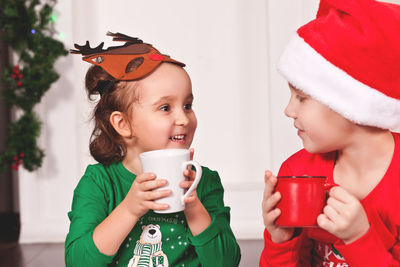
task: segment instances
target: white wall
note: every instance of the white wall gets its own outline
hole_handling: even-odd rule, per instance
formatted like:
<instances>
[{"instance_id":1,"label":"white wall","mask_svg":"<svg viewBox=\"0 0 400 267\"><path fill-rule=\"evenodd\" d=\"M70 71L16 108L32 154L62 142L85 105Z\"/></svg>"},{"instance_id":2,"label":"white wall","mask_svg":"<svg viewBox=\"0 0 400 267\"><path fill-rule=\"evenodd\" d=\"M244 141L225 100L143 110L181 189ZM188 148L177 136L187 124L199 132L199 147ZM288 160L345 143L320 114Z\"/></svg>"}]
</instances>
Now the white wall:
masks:
<instances>
[{"instance_id":1,"label":"white wall","mask_svg":"<svg viewBox=\"0 0 400 267\"><path fill-rule=\"evenodd\" d=\"M194 107L199 123L194 143L196 160L209 167L218 170L225 188L225 202L232 207L231 224L237 238L262 238L263 225L261 215L261 205L264 170L268 168L276 172L284 159L300 148L300 143L290 120L284 117L283 110L288 100L289 92L286 82L276 73L275 66L280 54L289 38L296 28L315 16L318 0L258 0L254 1L224 0L217 1L151 0L144 1L132 0L96 1L62 0L57 5L58 15L57 29L65 34L64 42L67 48L72 48L74 42L82 44L89 39L93 47L103 41L108 45L113 44L105 34L109 30L139 37L145 41L153 44L162 51L186 63L188 72L192 79L195 101ZM43 130L39 141L46 154L42 169L32 173L22 170L18 171L22 231L20 242L62 242L68 230L67 213L70 209L73 190L88 164L94 161L89 157L88 144L91 128L88 120L92 106L87 102L83 84L85 72L89 66L77 56L70 55L59 60L56 66L62 78L50 89L37 109L43 121Z\"/></svg>"}]
</instances>

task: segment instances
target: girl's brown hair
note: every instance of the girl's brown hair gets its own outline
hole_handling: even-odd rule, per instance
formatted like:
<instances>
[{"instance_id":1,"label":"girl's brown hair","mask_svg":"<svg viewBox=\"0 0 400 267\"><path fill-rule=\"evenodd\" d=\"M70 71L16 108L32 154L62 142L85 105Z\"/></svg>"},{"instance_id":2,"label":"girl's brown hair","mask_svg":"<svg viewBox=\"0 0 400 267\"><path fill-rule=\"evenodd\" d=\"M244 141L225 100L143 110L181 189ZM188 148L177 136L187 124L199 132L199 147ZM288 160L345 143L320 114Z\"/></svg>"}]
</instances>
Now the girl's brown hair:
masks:
<instances>
[{"instance_id":1,"label":"girl's brown hair","mask_svg":"<svg viewBox=\"0 0 400 267\"><path fill-rule=\"evenodd\" d=\"M100 67L95 65L90 67L86 74L85 83L88 97L92 102L99 93L98 89L99 83L107 81L115 81L114 87L110 90L103 92L99 100L94 109L92 116L94 120L94 128L91 135L89 148L90 152L94 159L103 164L108 165L115 162L121 161L124 157L126 153L126 144L123 139L115 130L110 121L110 116L113 111L119 111L125 114L129 114L131 107L135 100L135 86L130 86L130 84L136 82L124 81L118 81L106 72Z\"/></svg>"}]
</instances>

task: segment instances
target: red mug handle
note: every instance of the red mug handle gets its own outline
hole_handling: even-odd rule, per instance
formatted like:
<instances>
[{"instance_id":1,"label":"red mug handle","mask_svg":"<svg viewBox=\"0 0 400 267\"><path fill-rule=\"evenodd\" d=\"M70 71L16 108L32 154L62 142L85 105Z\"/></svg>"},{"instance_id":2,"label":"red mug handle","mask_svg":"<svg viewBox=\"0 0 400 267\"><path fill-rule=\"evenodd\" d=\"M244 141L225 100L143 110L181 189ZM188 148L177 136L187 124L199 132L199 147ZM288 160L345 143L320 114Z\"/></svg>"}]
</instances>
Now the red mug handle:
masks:
<instances>
[{"instance_id":1,"label":"red mug handle","mask_svg":"<svg viewBox=\"0 0 400 267\"><path fill-rule=\"evenodd\" d=\"M338 184L334 183L325 183L323 186L325 190L328 190L335 186L340 186Z\"/></svg>"}]
</instances>

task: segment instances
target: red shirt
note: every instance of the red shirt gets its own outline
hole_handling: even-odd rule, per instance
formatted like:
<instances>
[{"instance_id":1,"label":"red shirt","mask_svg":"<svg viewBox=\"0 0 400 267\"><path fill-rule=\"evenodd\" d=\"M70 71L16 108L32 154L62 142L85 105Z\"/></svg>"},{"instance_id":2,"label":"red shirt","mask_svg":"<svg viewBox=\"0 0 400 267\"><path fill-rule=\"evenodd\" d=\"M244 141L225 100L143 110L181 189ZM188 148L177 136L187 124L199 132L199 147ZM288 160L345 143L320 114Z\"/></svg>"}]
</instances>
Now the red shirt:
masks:
<instances>
[{"instance_id":1,"label":"red shirt","mask_svg":"<svg viewBox=\"0 0 400 267\"><path fill-rule=\"evenodd\" d=\"M363 267L376 266L400 266L400 148L400 134L394 132L395 148L391 163L384 176L379 183L361 202L367 214L370 224L370 230L358 240L346 245L338 238L320 228L303 228L300 235L282 244L273 243L266 229L264 233L265 246L260 259L260 266L324 266L334 267L357 266ZM333 182L333 171L336 152L324 154L312 154L303 149L293 155L282 164L278 175L322 175L327 176L329 182Z\"/></svg>"}]
</instances>

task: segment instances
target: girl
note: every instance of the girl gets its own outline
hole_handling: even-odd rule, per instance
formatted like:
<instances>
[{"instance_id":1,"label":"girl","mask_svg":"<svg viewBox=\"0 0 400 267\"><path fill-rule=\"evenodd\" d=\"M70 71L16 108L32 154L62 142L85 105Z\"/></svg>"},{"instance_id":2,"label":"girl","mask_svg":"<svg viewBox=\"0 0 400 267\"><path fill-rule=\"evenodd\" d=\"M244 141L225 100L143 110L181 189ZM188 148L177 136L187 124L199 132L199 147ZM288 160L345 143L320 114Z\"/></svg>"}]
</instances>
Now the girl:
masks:
<instances>
[{"instance_id":1,"label":"girl","mask_svg":"<svg viewBox=\"0 0 400 267\"><path fill-rule=\"evenodd\" d=\"M222 266L237 266L240 259L240 251L229 224L229 208L223 205L223 189L217 172L202 167L203 177L192 195L185 199L186 206L183 212L168 214L155 213L154 210L166 210L168 206L154 201L172 194L167 190L155 190L166 185L165 179L156 179L155 174L142 172L138 154L146 151L170 148L188 149L191 145L197 124L196 117L192 109L193 97L190 78L183 68L184 64L159 53L154 47L139 40L122 34L107 33L116 40L127 42L122 46L102 50L102 44L96 48L90 48L88 41L85 46L74 45L79 50L72 50L71 53L81 53L84 60L94 64L86 73L86 86L89 97L98 94L102 95L94 110L95 127L93 131L90 146L91 155L100 163L88 167L75 190L71 211L68 215L71 222L65 245L65 256L66 266ZM189 188L195 173L186 169L185 174L189 180L181 183L182 188Z\"/></svg>"},{"instance_id":2,"label":"girl","mask_svg":"<svg viewBox=\"0 0 400 267\"><path fill-rule=\"evenodd\" d=\"M328 177L328 182L339 184L330 190L326 205L317 219L318 228L286 228L277 226L274 221L285 211L274 208L281 198L280 192L273 192L278 180L271 172L266 171L263 210L265 228L265 246L259 266L400 266L400 210L397 204L400 199L400 135L389 130L400 126L400 84L399 80L400 60L400 6L369 0L321 0L317 18L299 29L289 44L280 61L279 70L290 83L291 98L284 113L293 120L304 148L285 161L280 168L279 175L322 175Z\"/></svg>"}]
</instances>

